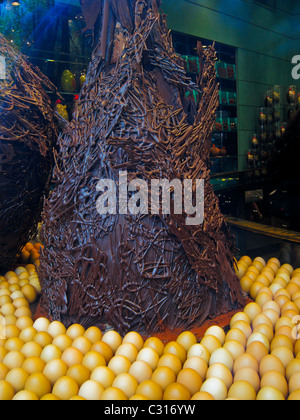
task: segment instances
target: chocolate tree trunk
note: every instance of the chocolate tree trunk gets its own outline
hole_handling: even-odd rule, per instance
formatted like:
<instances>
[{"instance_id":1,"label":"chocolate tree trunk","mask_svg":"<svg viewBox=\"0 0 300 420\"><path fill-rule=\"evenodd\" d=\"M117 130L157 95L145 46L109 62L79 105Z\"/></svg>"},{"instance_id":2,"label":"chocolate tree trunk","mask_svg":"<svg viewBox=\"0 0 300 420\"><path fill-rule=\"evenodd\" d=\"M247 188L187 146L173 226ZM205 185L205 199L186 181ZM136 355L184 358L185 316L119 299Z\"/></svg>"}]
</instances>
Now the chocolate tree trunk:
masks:
<instances>
[{"instance_id":1,"label":"chocolate tree trunk","mask_svg":"<svg viewBox=\"0 0 300 420\"><path fill-rule=\"evenodd\" d=\"M21 249L36 232L38 223L41 219L44 195L48 192L50 179L53 167L53 147L57 138L57 131L49 97L45 94L45 89L55 92L55 88L51 83L38 69L33 67L23 55L19 52L0 34L0 54L4 73L0 81L0 270L3 271L9 268L14 264Z\"/></svg>"},{"instance_id":2,"label":"chocolate tree trunk","mask_svg":"<svg viewBox=\"0 0 300 420\"><path fill-rule=\"evenodd\" d=\"M216 57L214 49L198 47L201 66L198 86L186 76L182 60L175 54L164 16L160 14L156 0L135 1L103 0L99 17L101 39L94 52L85 84L80 96L79 107L74 119L60 140L60 156L55 172L58 185L47 202L44 211L43 238L45 249L41 264L42 297L41 309L54 319L62 320L67 326L76 321L84 325L110 326L123 333L131 329L150 334L167 329L179 328L183 329L201 325L205 320L238 307L244 302L239 284L233 269L233 242L220 211L210 180L209 162L210 138L218 102L218 88L214 66ZM163 214L162 209L155 214L151 213L151 197L147 195L148 211L136 213L121 211L122 203L117 206L116 214L100 215L95 204L101 196L98 186L99 180L111 179L118 188L120 171L127 172L127 185L134 180L145 181L149 186L152 179L174 181L194 180L194 193L197 178L204 180L204 222L195 226L187 224L187 215L174 210L177 204L173 190L170 214ZM187 99L187 93L197 89L201 98L199 106ZM116 188L118 202L120 191Z\"/></svg>"}]
</instances>

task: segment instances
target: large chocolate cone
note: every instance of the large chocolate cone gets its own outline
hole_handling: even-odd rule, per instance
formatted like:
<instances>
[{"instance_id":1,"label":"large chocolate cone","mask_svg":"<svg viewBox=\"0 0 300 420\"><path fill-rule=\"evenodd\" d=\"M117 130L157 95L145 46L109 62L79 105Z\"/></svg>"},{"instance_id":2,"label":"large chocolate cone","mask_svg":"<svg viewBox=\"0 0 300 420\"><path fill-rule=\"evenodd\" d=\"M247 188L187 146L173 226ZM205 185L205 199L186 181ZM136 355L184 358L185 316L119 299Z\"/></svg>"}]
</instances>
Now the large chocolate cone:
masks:
<instances>
[{"instance_id":1,"label":"large chocolate cone","mask_svg":"<svg viewBox=\"0 0 300 420\"><path fill-rule=\"evenodd\" d=\"M0 270L2 271L11 267L21 249L36 231L37 225L40 220L44 196L48 190L53 164L53 156L52 149L57 136L56 128L49 98L45 93L45 89L55 91L54 87L50 82L37 68L33 68L24 56L20 53L0 34L0 54L2 70L0 85Z\"/></svg>"},{"instance_id":2,"label":"large chocolate cone","mask_svg":"<svg viewBox=\"0 0 300 420\"><path fill-rule=\"evenodd\" d=\"M43 238L45 249L41 264L42 297L41 309L54 319L60 320L68 325L77 321L87 327L93 324L103 327L110 326L121 332L131 329L150 334L169 328L189 328L200 325L207 319L238 307L243 301L239 283L233 269L233 244L210 183L209 161L210 137L218 104L218 88L215 71L215 53L213 48L204 49L199 45L201 68L198 87L186 76L182 60L175 54L164 18L159 12L156 1L107 0L103 2L99 19L101 23L101 41L94 52L84 88L81 93L78 110L67 131L60 140L60 159L55 171L58 184L45 206L44 215ZM144 215L120 214L120 206L116 215L100 216L95 205L100 195L96 187L100 179L112 179L118 187L119 171L128 171L128 183L134 179L141 179L149 183L153 179L181 180L202 178L205 182L205 211L203 224L192 226L186 223L187 214L174 214L175 201L171 206L172 214ZM202 94L199 108L185 98L194 88Z\"/></svg>"}]
</instances>

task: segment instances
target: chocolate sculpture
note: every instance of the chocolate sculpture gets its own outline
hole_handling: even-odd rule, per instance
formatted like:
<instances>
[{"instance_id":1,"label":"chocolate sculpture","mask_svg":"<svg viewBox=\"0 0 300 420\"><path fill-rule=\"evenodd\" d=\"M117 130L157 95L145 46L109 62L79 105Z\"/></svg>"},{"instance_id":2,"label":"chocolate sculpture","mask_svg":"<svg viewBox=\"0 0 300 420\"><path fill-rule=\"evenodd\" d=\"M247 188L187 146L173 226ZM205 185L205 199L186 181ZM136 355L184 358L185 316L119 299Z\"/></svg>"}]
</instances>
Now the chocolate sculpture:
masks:
<instances>
[{"instance_id":1,"label":"chocolate sculpture","mask_svg":"<svg viewBox=\"0 0 300 420\"><path fill-rule=\"evenodd\" d=\"M98 19L101 38L93 54L86 81L81 93L77 113L60 140L60 154L55 174L58 184L44 208L43 240L45 247L40 269L42 288L41 308L50 318L60 320L67 325L77 322L87 327L93 324L103 328L110 326L123 333L130 329L149 334L166 329L200 326L206 319L239 307L243 300L238 280L233 269L233 245L211 185L209 167L210 137L218 104L218 86L216 81L214 48L198 46L201 61L199 85L195 85L186 75L182 60L175 54L164 16L160 14L158 0L98 0L100 12ZM172 180L203 179L205 183L204 223L196 226L186 224L186 214L175 214L173 201L171 214L121 214L120 207L115 214L99 215L96 206L99 195L97 188L98 180L109 179L118 183L120 171L127 171L128 183L135 179L149 181L154 178ZM186 99L186 93L195 89L202 94L199 107ZM89 5L95 2L81 0Z\"/></svg>"},{"instance_id":2,"label":"chocolate sculpture","mask_svg":"<svg viewBox=\"0 0 300 420\"><path fill-rule=\"evenodd\" d=\"M53 165L52 148L57 136L56 128L49 98L45 93L45 89L55 91L54 87L50 82L37 68L33 68L24 56L20 53L0 34L0 52L3 73L0 82L0 268L2 272L16 262L18 252L36 232L37 224L40 219L44 195L47 191Z\"/></svg>"}]
</instances>

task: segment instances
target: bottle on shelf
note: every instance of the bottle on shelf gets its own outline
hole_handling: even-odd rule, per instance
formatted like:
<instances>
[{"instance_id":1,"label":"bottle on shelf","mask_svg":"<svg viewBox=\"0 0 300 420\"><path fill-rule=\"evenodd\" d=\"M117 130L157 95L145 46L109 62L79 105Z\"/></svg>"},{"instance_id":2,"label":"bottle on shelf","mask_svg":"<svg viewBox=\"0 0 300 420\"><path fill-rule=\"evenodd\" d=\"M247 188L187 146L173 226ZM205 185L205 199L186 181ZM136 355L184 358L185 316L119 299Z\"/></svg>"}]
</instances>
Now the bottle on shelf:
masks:
<instances>
[{"instance_id":1,"label":"bottle on shelf","mask_svg":"<svg viewBox=\"0 0 300 420\"><path fill-rule=\"evenodd\" d=\"M62 104L61 100L57 100L55 104L55 110L64 120L68 122L69 120L69 115L67 110L67 106Z\"/></svg>"}]
</instances>

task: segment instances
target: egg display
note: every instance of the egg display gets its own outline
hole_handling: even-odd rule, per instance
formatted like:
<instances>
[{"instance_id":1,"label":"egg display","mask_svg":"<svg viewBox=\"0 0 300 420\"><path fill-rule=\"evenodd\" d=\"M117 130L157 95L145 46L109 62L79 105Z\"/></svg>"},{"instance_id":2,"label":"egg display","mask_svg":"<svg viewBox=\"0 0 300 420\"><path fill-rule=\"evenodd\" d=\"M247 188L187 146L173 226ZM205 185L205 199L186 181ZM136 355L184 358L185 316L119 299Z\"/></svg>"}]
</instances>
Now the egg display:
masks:
<instances>
[{"instance_id":1,"label":"egg display","mask_svg":"<svg viewBox=\"0 0 300 420\"><path fill-rule=\"evenodd\" d=\"M115 330L103 331L93 326L86 329L81 325L75 324L67 328L60 322L42 317L33 320L31 309L40 294L39 280L35 265L20 266L0 277L0 400L194 400L300 400L300 338L299 329L300 271L287 264L281 266L276 257L266 261L261 258L251 259L245 256L239 261L240 283L250 298L242 311L233 314L228 327L224 329L217 325L210 325L199 339L192 331L183 331L175 340L166 342L157 337L143 337L134 330L123 337Z\"/></svg>"}]
</instances>

